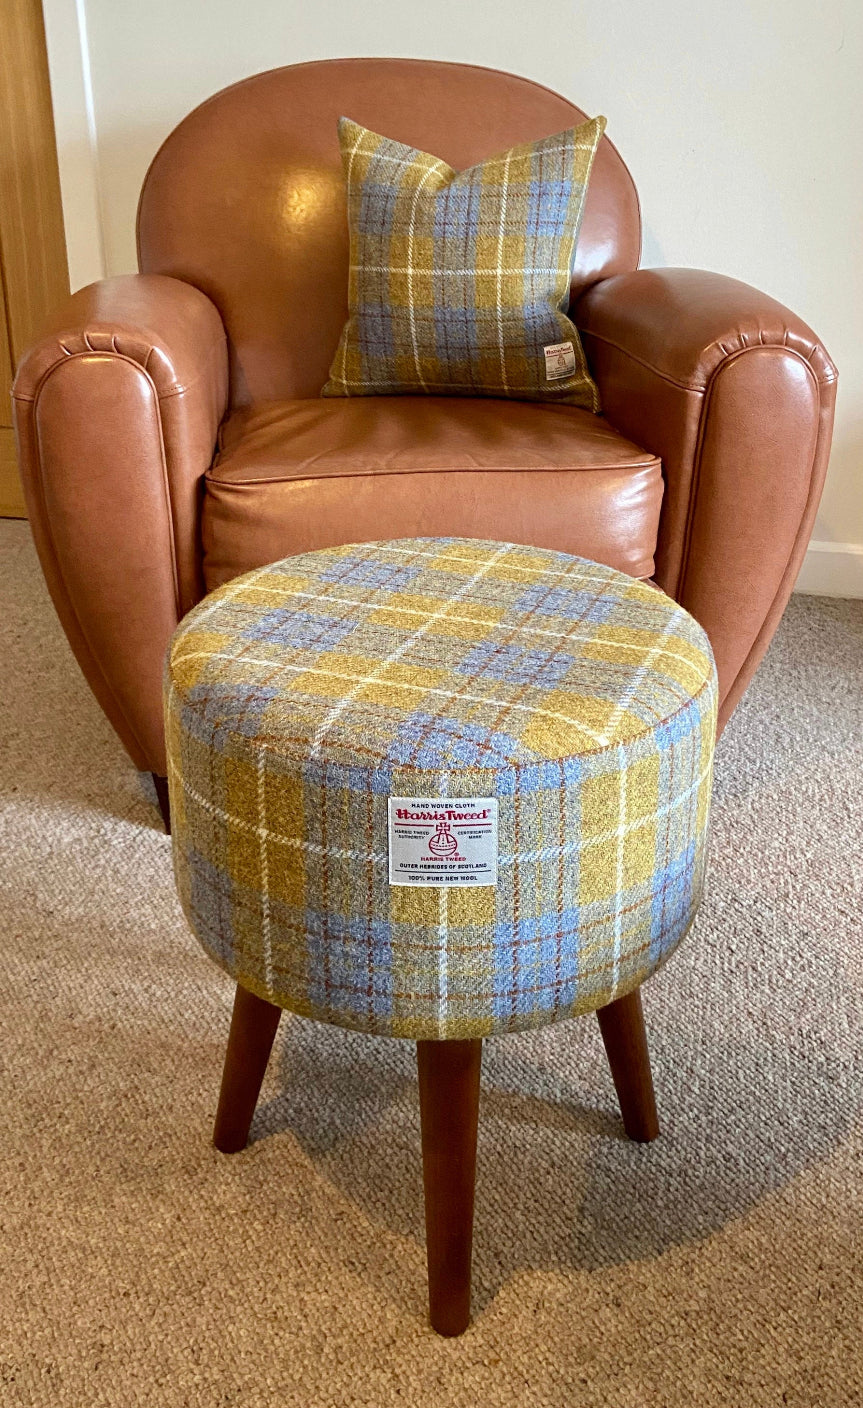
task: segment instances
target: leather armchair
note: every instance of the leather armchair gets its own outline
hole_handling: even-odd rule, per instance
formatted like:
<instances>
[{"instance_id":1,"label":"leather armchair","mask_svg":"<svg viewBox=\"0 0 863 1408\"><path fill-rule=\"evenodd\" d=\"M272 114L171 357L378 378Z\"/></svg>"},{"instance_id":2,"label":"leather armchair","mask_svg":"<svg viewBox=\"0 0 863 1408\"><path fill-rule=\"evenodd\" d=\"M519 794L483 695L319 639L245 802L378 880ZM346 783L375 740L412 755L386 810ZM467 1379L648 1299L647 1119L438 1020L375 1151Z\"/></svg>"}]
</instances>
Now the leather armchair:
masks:
<instances>
[{"instance_id":1,"label":"leather armchair","mask_svg":"<svg viewBox=\"0 0 863 1408\"><path fill-rule=\"evenodd\" d=\"M142 191L138 222L140 274L106 280L76 293L20 363L13 395L21 468L34 537L55 605L82 669L138 769L165 774L160 678L166 647L177 621L209 588L276 557L334 543L418 533L496 537L571 551L656 581L704 624L717 657L724 724L769 644L805 552L826 470L837 370L814 332L780 304L734 279L690 269L639 270L640 212L631 176L606 137L595 162L573 275L572 310L602 396L602 417L564 406L428 397L318 398L346 313L348 246L336 121L340 114L439 155L456 168L584 119L564 98L521 78L471 66L421 61L359 59L303 64L255 76L213 97L182 122L155 157Z\"/></svg>"}]
</instances>

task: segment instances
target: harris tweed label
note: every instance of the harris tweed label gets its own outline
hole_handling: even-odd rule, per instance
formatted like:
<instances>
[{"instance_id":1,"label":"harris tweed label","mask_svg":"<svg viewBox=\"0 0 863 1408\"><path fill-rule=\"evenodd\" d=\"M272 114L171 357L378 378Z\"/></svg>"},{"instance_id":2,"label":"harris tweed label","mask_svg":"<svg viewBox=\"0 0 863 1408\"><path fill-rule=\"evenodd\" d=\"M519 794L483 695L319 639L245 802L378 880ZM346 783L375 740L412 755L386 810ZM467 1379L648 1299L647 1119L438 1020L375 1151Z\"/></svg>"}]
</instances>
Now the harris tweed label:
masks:
<instances>
[{"instance_id":1,"label":"harris tweed label","mask_svg":"<svg viewBox=\"0 0 863 1408\"><path fill-rule=\"evenodd\" d=\"M567 378L575 372L576 368L575 350L572 341L568 341L544 346L546 380L550 381Z\"/></svg>"},{"instance_id":2,"label":"harris tweed label","mask_svg":"<svg viewBox=\"0 0 863 1408\"><path fill-rule=\"evenodd\" d=\"M498 803L496 798L438 798L393 796L389 798L389 880L391 885L478 886L497 883Z\"/></svg>"}]
</instances>

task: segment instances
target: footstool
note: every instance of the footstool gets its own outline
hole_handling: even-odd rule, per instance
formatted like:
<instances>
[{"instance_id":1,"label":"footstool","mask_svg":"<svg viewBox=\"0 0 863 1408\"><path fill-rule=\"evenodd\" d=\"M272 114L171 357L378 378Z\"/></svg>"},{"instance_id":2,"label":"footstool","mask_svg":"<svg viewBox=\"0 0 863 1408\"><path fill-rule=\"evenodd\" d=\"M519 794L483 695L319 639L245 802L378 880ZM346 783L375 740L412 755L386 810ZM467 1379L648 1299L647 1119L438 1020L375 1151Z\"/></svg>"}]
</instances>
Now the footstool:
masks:
<instances>
[{"instance_id":1,"label":"footstool","mask_svg":"<svg viewBox=\"0 0 863 1408\"><path fill-rule=\"evenodd\" d=\"M223 585L187 615L173 638L166 671L165 704L175 872L182 906L198 941L238 984L213 1140L226 1153L244 1147L281 1011L417 1042L431 1322L443 1334L459 1334L469 1322L474 1176L482 1040L597 1010L627 1134L648 1141L658 1130L639 988L673 951L693 921L702 888L717 703L716 675L707 636L687 613L652 585L564 553L476 539L407 539L323 549L280 561Z\"/></svg>"}]
</instances>

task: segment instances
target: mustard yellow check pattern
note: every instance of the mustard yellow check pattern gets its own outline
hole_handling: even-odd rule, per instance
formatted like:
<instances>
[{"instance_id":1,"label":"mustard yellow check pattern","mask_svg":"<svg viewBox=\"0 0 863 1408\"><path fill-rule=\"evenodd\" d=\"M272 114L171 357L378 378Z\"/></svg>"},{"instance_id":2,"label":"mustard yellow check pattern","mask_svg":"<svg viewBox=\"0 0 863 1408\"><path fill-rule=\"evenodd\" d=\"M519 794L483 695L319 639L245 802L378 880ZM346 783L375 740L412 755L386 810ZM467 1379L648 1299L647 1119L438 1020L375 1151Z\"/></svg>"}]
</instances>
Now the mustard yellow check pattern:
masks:
<instances>
[{"instance_id":1,"label":"mustard yellow check pattern","mask_svg":"<svg viewBox=\"0 0 863 1408\"><path fill-rule=\"evenodd\" d=\"M432 155L379 135L343 117L339 130L346 184L350 239L349 316L322 395L419 394L488 396L557 401L599 411L599 394L587 368L579 335L568 315L570 280L591 165L606 123L600 116L561 133L520 145L459 173Z\"/></svg>"},{"instance_id":2,"label":"mustard yellow check pattern","mask_svg":"<svg viewBox=\"0 0 863 1408\"><path fill-rule=\"evenodd\" d=\"M686 612L653 587L598 564L555 552L473 539L413 539L339 547L292 557L239 578L214 592L184 619L173 638L166 670L165 699L175 866L181 901L194 933L213 958L250 990L298 1013L358 1029L416 1039L476 1037L528 1028L601 1006L635 987L659 966L688 930L698 903L704 869L717 699L715 667L705 633ZM465 888L389 885L387 803L391 797L496 797L499 814L497 884Z\"/></svg>"}]
</instances>

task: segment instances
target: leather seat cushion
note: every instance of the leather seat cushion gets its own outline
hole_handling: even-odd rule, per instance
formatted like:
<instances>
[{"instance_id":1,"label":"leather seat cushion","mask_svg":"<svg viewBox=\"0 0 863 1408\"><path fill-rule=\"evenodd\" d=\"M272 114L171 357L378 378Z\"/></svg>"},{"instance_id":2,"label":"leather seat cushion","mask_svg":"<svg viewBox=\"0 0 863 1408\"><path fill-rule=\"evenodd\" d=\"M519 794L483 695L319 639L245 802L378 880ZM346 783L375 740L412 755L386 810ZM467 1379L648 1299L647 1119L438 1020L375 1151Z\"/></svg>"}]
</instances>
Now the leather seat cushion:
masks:
<instances>
[{"instance_id":1,"label":"leather seat cushion","mask_svg":"<svg viewBox=\"0 0 863 1408\"><path fill-rule=\"evenodd\" d=\"M236 412L221 428L218 454L207 478L203 507L204 575L209 590L241 573L292 554L345 543L419 536L487 538L550 548L597 560L639 578L652 575L663 486L659 459L619 435L602 417L570 406L487 400L398 396L339 400L309 399L264 403Z\"/></svg>"}]
</instances>

